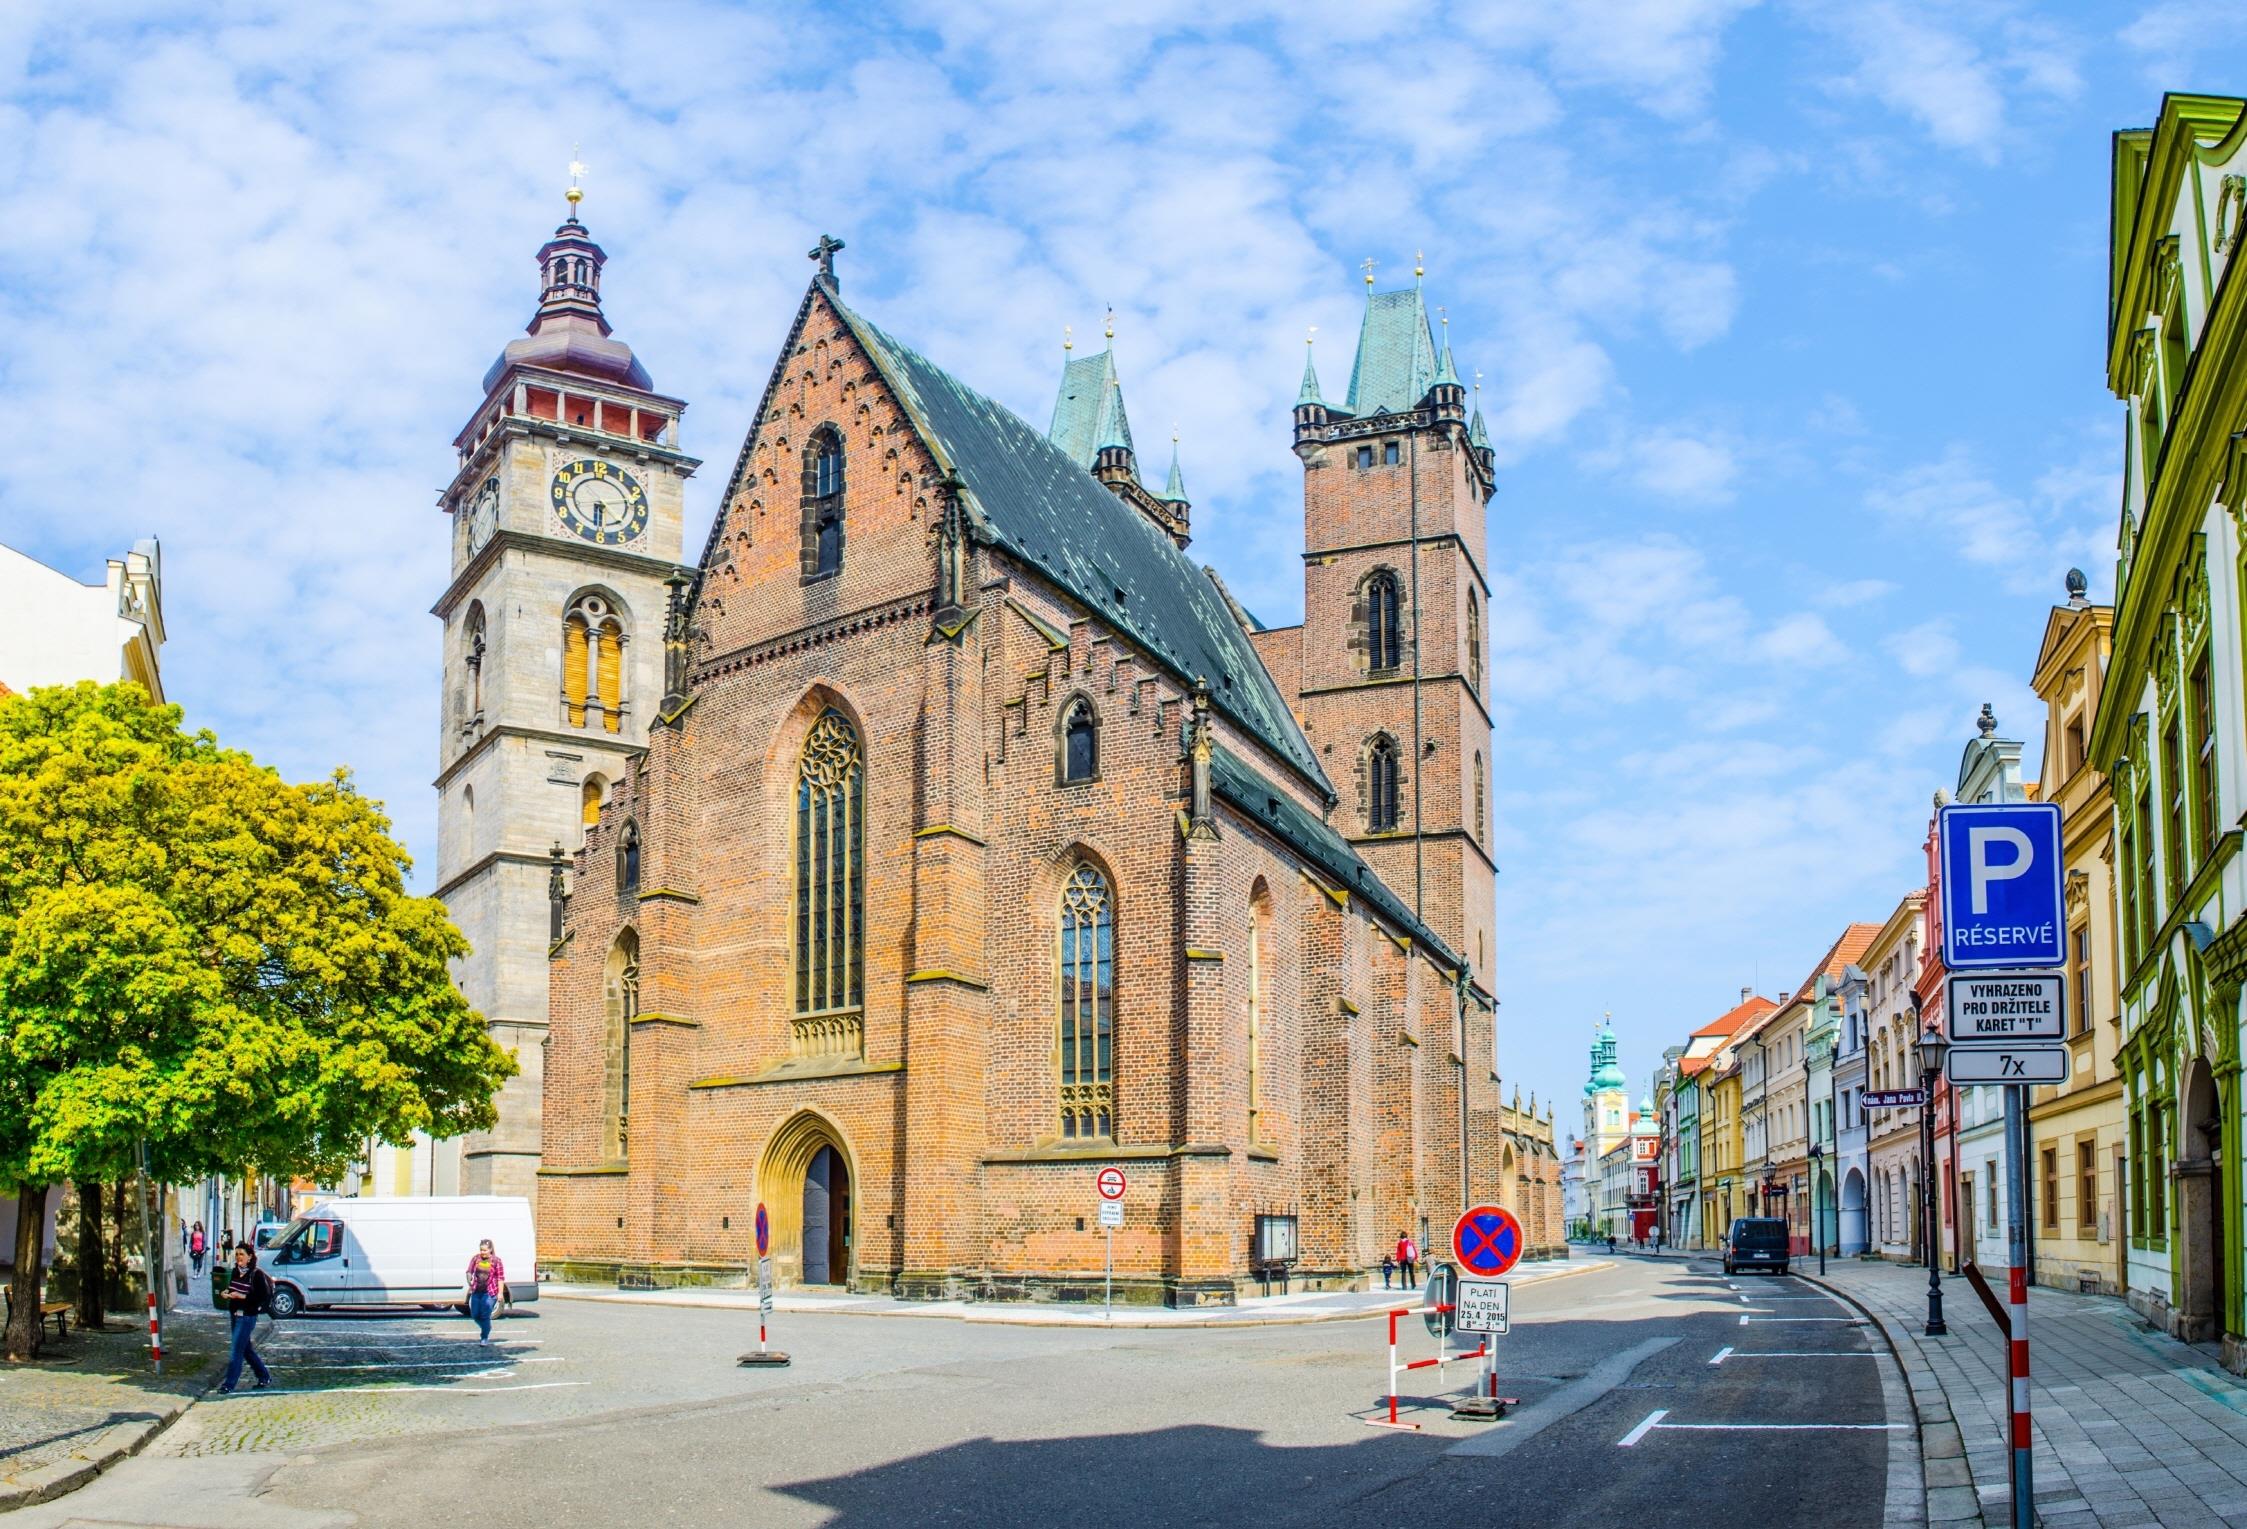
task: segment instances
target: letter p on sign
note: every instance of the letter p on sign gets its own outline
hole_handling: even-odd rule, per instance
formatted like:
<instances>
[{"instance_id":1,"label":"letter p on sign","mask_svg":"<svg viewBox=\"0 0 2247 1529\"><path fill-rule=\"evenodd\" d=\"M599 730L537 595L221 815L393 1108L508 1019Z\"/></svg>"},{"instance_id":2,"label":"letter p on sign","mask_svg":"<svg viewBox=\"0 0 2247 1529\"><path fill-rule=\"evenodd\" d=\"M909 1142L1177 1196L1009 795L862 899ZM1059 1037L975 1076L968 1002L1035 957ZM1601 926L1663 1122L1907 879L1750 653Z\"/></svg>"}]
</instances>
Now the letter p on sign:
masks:
<instances>
[{"instance_id":1,"label":"letter p on sign","mask_svg":"<svg viewBox=\"0 0 2247 1529\"><path fill-rule=\"evenodd\" d=\"M2033 861L2033 850L2028 836L2018 828L1998 825L1968 827L1967 834L1969 849L1968 874L1972 912L1978 916L1988 915L1991 883L2016 879L2027 873ZM1993 844L2009 847L2010 857L2001 862L1993 863L1990 852Z\"/></svg>"},{"instance_id":2,"label":"letter p on sign","mask_svg":"<svg viewBox=\"0 0 2247 1529\"><path fill-rule=\"evenodd\" d=\"M2066 960L2066 930L2062 892L2064 872L2059 809L2052 803L1946 805L1938 820L1944 965L1953 970L2032 970L2062 967Z\"/></svg>"}]
</instances>

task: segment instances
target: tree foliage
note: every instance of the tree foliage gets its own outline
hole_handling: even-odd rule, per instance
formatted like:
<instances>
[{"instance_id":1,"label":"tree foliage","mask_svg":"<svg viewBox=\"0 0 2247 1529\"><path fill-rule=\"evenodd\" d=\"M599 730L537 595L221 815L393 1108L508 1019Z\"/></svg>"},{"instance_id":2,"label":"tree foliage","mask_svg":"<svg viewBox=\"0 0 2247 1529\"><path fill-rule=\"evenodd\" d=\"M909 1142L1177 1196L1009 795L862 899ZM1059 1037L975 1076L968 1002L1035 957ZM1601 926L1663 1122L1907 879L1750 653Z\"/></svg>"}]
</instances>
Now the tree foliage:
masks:
<instances>
[{"instance_id":1,"label":"tree foliage","mask_svg":"<svg viewBox=\"0 0 2247 1529\"><path fill-rule=\"evenodd\" d=\"M407 858L377 806L355 792L347 775L295 785L203 732L182 732L178 708L153 705L139 686L83 684L0 698L0 1183L33 1186L124 1175L144 1140L158 1180L179 1183L211 1172L334 1175L375 1138L402 1144L418 1129L445 1137L491 1125L496 1087L515 1070L453 983L447 964L468 949L437 900L406 893Z\"/></svg>"}]
</instances>

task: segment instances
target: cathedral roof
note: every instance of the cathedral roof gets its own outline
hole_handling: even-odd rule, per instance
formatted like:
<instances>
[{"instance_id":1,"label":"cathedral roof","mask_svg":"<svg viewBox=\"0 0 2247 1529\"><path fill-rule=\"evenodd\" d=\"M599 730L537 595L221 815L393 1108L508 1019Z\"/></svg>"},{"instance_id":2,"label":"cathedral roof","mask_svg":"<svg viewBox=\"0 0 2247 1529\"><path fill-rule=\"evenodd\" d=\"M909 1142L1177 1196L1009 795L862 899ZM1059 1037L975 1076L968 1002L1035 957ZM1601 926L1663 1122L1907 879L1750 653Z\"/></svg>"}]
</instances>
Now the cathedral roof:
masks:
<instances>
[{"instance_id":1,"label":"cathedral roof","mask_svg":"<svg viewBox=\"0 0 2247 1529\"><path fill-rule=\"evenodd\" d=\"M965 484L964 503L980 535L1044 573L1184 683L1205 677L1216 709L1307 779L1330 800L1335 795L1309 743L1245 633L1214 586L1148 518L1090 477L1082 462L1009 410L978 393L844 305L827 293L890 385L934 455ZM1105 352L1074 367L1095 361L1113 366Z\"/></svg>"},{"instance_id":2,"label":"cathedral roof","mask_svg":"<svg viewBox=\"0 0 2247 1529\"><path fill-rule=\"evenodd\" d=\"M1417 286L1385 293L1369 293L1346 403L1347 412L1361 418L1383 411L1398 413L1416 408L1437 380L1439 361L1421 292Z\"/></svg>"},{"instance_id":3,"label":"cathedral roof","mask_svg":"<svg viewBox=\"0 0 2247 1529\"><path fill-rule=\"evenodd\" d=\"M1111 349L1098 354L1072 359L1065 364L1048 438L1079 466L1090 469L1100 448L1111 446L1134 447Z\"/></svg>"},{"instance_id":4,"label":"cathedral roof","mask_svg":"<svg viewBox=\"0 0 2247 1529\"><path fill-rule=\"evenodd\" d=\"M1220 744L1212 750L1211 789L1282 840L1348 892L1374 905L1384 919L1429 949L1440 964L1456 969L1464 963L1432 932L1428 930L1334 828L1263 779L1243 758Z\"/></svg>"}]
</instances>

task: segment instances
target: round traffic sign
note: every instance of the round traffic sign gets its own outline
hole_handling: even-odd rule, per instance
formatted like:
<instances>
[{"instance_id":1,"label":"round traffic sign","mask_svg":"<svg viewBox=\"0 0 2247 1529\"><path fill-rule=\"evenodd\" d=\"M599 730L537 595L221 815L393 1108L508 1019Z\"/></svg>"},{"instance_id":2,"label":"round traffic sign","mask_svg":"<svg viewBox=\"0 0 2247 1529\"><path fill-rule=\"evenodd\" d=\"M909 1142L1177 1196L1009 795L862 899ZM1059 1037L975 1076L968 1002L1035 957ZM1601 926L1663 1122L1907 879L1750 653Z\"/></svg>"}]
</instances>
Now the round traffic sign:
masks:
<instances>
[{"instance_id":1,"label":"round traffic sign","mask_svg":"<svg viewBox=\"0 0 2247 1529\"><path fill-rule=\"evenodd\" d=\"M760 1201L756 1207L754 1217L754 1227L755 1243L757 1253L761 1258L767 1254L769 1242L769 1220L765 1205Z\"/></svg>"},{"instance_id":2,"label":"round traffic sign","mask_svg":"<svg viewBox=\"0 0 2247 1529\"><path fill-rule=\"evenodd\" d=\"M1111 1201L1120 1200L1125 1194L1127 1183L1125 1173L1119 1167L1110 1166L1101 1168L1096 1177L1096 1189L1102 1199Z\"/></svg>"},{"instance_id":3,"label":"round traffic sign","mask_svg":"<svg viewBox=\"0 0 2247 1529\"><path fill-rule=\"evenodd\" d=\"M1470 1275L1487 1278L1503 1274L1519 1260L1525 1241L1519 1222L1510 1212L1500 1207L1484 1205L1470 1208L1456 1222L1452 1236L1453 1249L1463 1269Z\"/></svg>"}]
</instances>

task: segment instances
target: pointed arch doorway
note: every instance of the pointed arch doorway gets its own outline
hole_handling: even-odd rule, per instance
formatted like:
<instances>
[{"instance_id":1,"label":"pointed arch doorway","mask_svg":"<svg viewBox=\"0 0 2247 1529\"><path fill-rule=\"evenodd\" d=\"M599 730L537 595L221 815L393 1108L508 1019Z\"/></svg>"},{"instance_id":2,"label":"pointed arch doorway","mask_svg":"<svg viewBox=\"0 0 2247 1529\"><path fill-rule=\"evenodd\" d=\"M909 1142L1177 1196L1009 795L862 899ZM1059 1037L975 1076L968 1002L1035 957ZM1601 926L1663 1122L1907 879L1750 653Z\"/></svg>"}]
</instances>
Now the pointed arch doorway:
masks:
<instances>
[{"instance_id":1,"label":"pointed arch doorway","mask_svg":"<svg viewBox=\"0 0 2247 1529\"><path fill-rule=\"evenodd\" d=\"M768 1208L776 1282L790 1286L849 1285L854 1267L854 1159L840 1131L827 1118L808 1110L793 1116L774 1134L761 1159L757 1178L759 1197Z\"/></svg>"}]
</instances>

